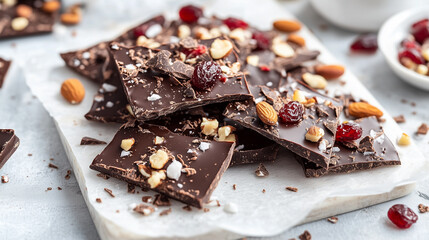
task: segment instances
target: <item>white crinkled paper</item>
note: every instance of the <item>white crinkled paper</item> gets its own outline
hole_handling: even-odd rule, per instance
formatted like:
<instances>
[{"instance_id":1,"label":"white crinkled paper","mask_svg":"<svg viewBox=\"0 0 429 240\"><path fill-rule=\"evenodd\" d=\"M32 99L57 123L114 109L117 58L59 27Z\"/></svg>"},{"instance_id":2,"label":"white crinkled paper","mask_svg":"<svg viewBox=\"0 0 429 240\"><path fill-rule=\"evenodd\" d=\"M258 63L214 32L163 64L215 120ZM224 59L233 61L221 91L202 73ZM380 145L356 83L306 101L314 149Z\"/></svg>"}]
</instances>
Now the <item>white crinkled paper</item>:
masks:
<instances>
[{"instance_id":1,"label":"white crinkled paper","mask_svg":"<svg viewBox=\"0 0 429 240\"><path fill-rule=\"evenodd\" d=\"M406 194L412 189L413 183L423 171L427 171L428 165L415 145L398 148L402 162L402 166L392 166L344 175L340 174L313 179L305 178L302 168L288 152L282 150L277 161L266 165L270 175L264 178L256 177L254 173L257 165L239 166L228 169L213 194L213 199L219 200L221 207L211 204L207 207L211 211L205 212L194 209L190 212L183 210L184 203L172 201L172 213L166 216L158 216L160 212L168 207L159 207L155 213L149 216L143 216L130 210L130 206L143 202L140 197L154 194L153 192L145 193L136 188L141 193L133 194L127 193L127 184L112 178L105 180L96 176L97 172L89 169L90 164L96 155L102 151L105 146L79 146L80 141L83 136L93 137L109 142L119 127L119 124L104 124L88 121L83 117L92 104L92 98L98 87L95 83L83 80L88 95L81 104L72 106L65 101L59 93L62 81L70 77L80 77L65 67L57 52L53 51L46 54L35 54L26 64L26 80L32 91L41 101L55 121L73 169L100 236L104 239L130 239L176 237L192 237L233 238L241 236L273 236L305 220L307 215L312 211L311 220L368 205L357 201L367 200L364 196L372 196L372 203L387 199L386 194L396 186L402 185L401 191L391 197ZM271 1L221 0L223 1L205 1L205 11L222 17L229 16L237 16L262 29L269 29L273 20L293 17ZM78 37L70 39L64 35L56 36L61 40L57 49L64 51L86 47L98 41L108 39L124 30L124 26L133 26L137 20L124 21L119 15L113 18L117 23L107 20L99 25L90 21L98 14L104 17L108 16L101 11L102 1L96 1L89 5L87 14L89 21L80 25ZM329 84L330 93L337 93L340 88L342 92L352 93L383 109L364 87L349 71L341 78L348 83L344 86L333 83ZM141 20L162 12L168 7L168 2L156 1L130 1L134 5L145 6L138 17ZM314 37L306 28L299 32L304 36L310 49L319 49L322 53L320 60L332 64L338 63ZM394 142L401 133L400 128L384 110L386 121L383 125L387 136ZM288 186L296 187L300 190L295 193L284 189ZM112 198L103 189L110 188L117 197ZM344 206L340 199L347 199L349 205ZM176 16L176 8L168 14ZM103 203L97 203L95 198L101 198ZM236 190L233 190L232 184L236 184ZM377 200L378 194L385 194Z\"/></svg>"}]
</instances>

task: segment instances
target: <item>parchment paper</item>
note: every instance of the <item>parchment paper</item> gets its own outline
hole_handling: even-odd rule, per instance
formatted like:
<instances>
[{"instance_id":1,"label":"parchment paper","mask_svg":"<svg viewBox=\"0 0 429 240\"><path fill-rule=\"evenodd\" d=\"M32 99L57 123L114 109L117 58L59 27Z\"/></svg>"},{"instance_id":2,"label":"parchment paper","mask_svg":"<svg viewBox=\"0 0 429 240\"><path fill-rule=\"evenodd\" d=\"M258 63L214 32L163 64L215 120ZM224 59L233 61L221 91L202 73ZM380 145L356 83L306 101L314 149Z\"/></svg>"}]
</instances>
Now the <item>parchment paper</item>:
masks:
<instances>
[{"instance_id":1,"label":"parchment paper","mask_svg":"<svg viewBox=\"0 0 429 240\"><path fill-rule=\"evenodd\" d=\"M256 165L240 166L228 169L213 194L213 199L218 199L222 206L208 206L209 212L205 212L194 209L190 212L183 210L184 203L172 201L172 213L162 217L157 214L167 207L160 207L156 213L149 216L143 216L129 210L132 204L141 203L141 196L153 195L152 192L133 194L128 193L126 183L113 179L105 180L96 176L97 172L89 169L89 165L95 157L106 146L79 146L82 136L94 137L109 142L119 127L119 124L103 124L87 121L83 116L89 109L98 86L75 74L65 67L57 52L53 51L46 53L42 52L29 57L29 61L25 63L26 80L32 91L41 101L56 123L65 148L82 192L100 235L104 239L124 239L193 237L230 238L241 236L270 236L278 234L301 222L316 205L329 197L338 196L358 196L389 192L393 188L398 185L415 181L429 168L427 162L414 144L407 147L398 147L402 165L382 168L344 175L335 175L312 179L305 178L301 166L285 151L281 152L277 162L265 165L270 173L268 178L257 178L254 173ZM57 50L62 51L86 47L93 43L111 38L125 29L124 26L131 26L138 22L135 18L141 20L162 12L167 8L169 1L131 1L127 4L134 10L128 16L122 11L112 20L107 20L97 25L92 22L97 16L105 18L109 15L101 9L102 1L95 1L90 4L86 13L87 19L78 29L78 37L70 38L67 31L58 26L56 33L60 42ZM222 1L204 1L206 12L222 16L236 16L244 19L251 24L264 29L270 29L273 20L281 18L293 18L286 10L279 7L272 1L220 0ZM82 78L87 94L83 103L73 106L66 102L59 93L61 82L70 77ZM345 92L350 92L383 109L359 81L348 70L342 78L348 83L344 86L329 83L330 93ZM332 64L338 63L306 28L298 32L305 38L310 49L322 50L320 60ZM388 137L395 143L402 131L385 110L386 121L383 126ZM238 205L238 213L232 214L224 211L223 206L229 202ZM286 186L298 187L298 193L285 190ZM112 198L103 189L110 188L117 197ZM139 6L149 6L141 10L141 17L135 10ZM169 14L174 17L177 13L177 9L170 9ZM101 198L103 203L96 203L95 198ZM238 187L235 191L232 187L233 183Z\"/></svg>"}]
</instances>

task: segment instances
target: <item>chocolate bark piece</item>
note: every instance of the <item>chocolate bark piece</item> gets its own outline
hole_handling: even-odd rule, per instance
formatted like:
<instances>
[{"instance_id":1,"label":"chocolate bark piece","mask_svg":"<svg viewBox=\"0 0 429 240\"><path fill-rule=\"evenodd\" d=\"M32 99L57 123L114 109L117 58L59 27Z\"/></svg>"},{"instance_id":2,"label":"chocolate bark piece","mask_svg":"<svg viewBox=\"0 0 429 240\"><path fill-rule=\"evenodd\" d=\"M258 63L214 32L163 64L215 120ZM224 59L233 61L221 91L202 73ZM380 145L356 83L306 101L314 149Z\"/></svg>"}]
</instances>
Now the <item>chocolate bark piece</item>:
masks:
<instances>
[{"instance_id":1,"label":"chocolate bark piece","mask_svg":"<svg viewBox=\"0 0 429 240\"><path fill-rule=\"evenodd\" d=\"M83 137L81 140L80 146L81 145L97 145L108 144L104 141L93 138L89 137Z\"/></svg>"},{"instance_id":2,"label":"chocolate bark piece","mask_svg":"<svg viewBox=\"0 0 429 240\"><path fill-rule=\"evenodd\" d=\"M0 88L1 88L6 78L7 73L11 63L11 61L8 61L4 59L0 58Z\"/></svg>"},{"instance_id":3,"label":"chocolate bark piece","mask_svg":"<svg viewBox=\"0 0 429 240\"><path fill-rule=\"evenodd\" d=\"M335 156L331 162L328 169L321 168L301 157L297 157L297 161L300 162L303 167L306 177L317 177L332 173L348 173L361 170L365 170L387 165L400 165L401 163L397 151L392 143L386 135L384 134L381 126L375 117L370 117L368 118L358 119L354 121L359 123L363 130L362 137L351 144L346 144L346 145L336 142L334 146L335 150L334 151ZM355 146L350 148L348 145Z\"/></svg>"},{"instance_id":4,"label":"chocolate bark piece","mask_svg":"<svg viewBox=\"0 0 429 240\"><path fill-rule=\"evenodd\" d=\"M20 142L18 137L15 135L14 130L10 129L0 129L0 170L6 162L16 150L18 147Z\"/></svg>"},{"instance_id":5,"label":"chocolate bark piece","mask_svg":"<svg viewBox=\"0 0 429 240\"><path fill-rule=\"evenodd\" d=\"M231 161L230 166L266 162L272 162L276 160L280 145L274 142L254 131L243 127L230 119L225 118L222 114L227 104L226 102L222 104L214 104L192 109L182 111L167 115L155 120L149 121L148 123L167 127L170 131L188 136L203 138L213 140L213 136L205 136L201 131L200 125L203 117L210 119L217 119L219 123L219 127L229 125L235 128L235 131L231 132L236 135L236 146L234 150L234 154Z\"/></svg>"},{"instance_id":6,"label":"chocolate bark piece","mask_svg":"<svg viewBox=\"0 0 429 240\"><path fill-rule=\"evenodd\" d=\"M5 4L0 4L0 39L33 35L43 34L52 32L54 23L55 23L56 13L48 13L41 10L42 1L38 0L34 1L18 1L19 4L22 3L32 8L32 12L31 16L27 18L28 24L24 29L20 30L15 30L12 26L12 22L17 16L16 12L17 10L18 4L12 6L8 6Z\"/></svg>"},{"instance_id":7,"label":"chocolate bark piece","mask_svg":"<svg viewBox=\"0 0 429 240\"><path fill-rule=\"evenodd\" d=\"M76 51L73 51L60 54L67 66L76 72L96 82L100 82L101 84L104 80L108 80L103 75L104 70L108 67L109 54L108 52L109 42L102 42L88 48ZM124 45L129 46L136 45L136 38L134 35L134 29L138 27L146 30L153 26L158 25L164 27L165 23L165 19L161 14L144 22L135 27L132 28L116 38L112 40L120 43Z\"/></svg>"},{"instance_id":8,"label":"chocolate bark piece","mask_svg":"<svg viewBox=\"0 0 429 240\"><path fill-rule=\"evenodd\" d=\"M162 71L147 67L147 62L150 62L152 58L156 56L159 51L142 47L127 48L123 46L119 46L117 50L113 49L111 51L112 57L116 63L127 98L135 117L141 121L146 121L184 109L216 103L231 101L242 100L251 98L250 92L241 72L232 75L228 75L226 82L219 81L209 90L204 90L192 89L195 93L194 97L187 95L187 89L191 88L190 79L179 79ZM226 57L216 62L225 65L233 64L238 61L234 51ZM193 59L192 63L184 62L192 67L196 63L203 61L212 60L209 54L205 53ZM178 44L170 44L172 53L177 53L182 47ZM214 39L210 40L200 40L199 44L204 45L209 49ZM177 54L172 54L171 63L177 62L178 58Z\"/></svg>"},{"instance_id":9,"label":"chocolate bark piece","mask_svg":"<svg viewBox=\"0 0 429 240\"><path fill-rule=\"evenodd\" d=\"M173 133L166 128L161 126L151 125L137 125L137 126L126 128L121 128L106 148L94 160L90 166L90 168L101 172L107 175L117 178L146 189L152 187L153 190L189 205L202 208L204 203L208 203L211 194L216 187L220 179L230 163L235 145L234 143L210 141L203 141L198 138L185 136ZM154 160L152 154L160 152L161 149L168 153L169 160L164 166L153 164ZM129 151L124 151L121 147L122 139L134 138L135 142ZM164 138L162 144L154 145L154 140L156 136ZM197 160L190 160L193 152L197 152ZM160 184L156 186L155 178L158 176L161 180ZM174 163L175 167L169 168ZM178 180L172 178L176 176Z\"/></svg>"},{"instance_id":10,"label":"chocolate bark piece","mask_svg":"<svg viewBox=\"0 0 429 240\"><path fill-rule=\"evenodd\" d=\"M310 142L304 137L311 126L316 126L325 130L322 140L326 140L328 144L332 146L335 140L335 133L325 127L325 122L329 122L336 126L341 108L332 104L334 100L312 91L296 82L292 82L287 85L286 96L281 96L279 92L271 90L266 87L250 87L255 99L238 102L230 103L225 110L224 115L245 127L253 130L285 147L300 156L314 163L323 168L327 168L331 157L331 150L321 151L319 148L319 142ZM304 118L298 124L285 124L280 121L274 126L269 126L263 123L259 118L256 111L256 102L266 101L272 105L277 113L292 97L294 90L302 90L308 99L315 99L315 103L304 108ZM316 106L322 109L329 115L323 116L317 115Z\"/></svg>"}]
</instances>

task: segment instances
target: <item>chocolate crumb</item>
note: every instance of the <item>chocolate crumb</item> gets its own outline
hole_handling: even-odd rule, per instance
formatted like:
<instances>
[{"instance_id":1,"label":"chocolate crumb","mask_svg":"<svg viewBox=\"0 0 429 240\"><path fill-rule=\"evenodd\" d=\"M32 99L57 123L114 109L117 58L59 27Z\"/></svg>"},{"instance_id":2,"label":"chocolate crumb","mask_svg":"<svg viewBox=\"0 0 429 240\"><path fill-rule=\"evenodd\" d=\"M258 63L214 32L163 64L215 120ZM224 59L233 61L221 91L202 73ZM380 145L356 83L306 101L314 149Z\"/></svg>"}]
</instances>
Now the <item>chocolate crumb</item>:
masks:
<instances>
[{"instance_id":1,"label":"chocolate crumb","mask_svg":"<svg viewBox=\"0 0 429 240\"><path fill-rule=\"evenodd\" d=\"M128 186L128 191L127 189L128 193L130 193L134 194L135 192L135 186L131 184L128 184L127 188Z\"/></svg>"},{"instance_id":2,"label":"chocolate crumb","mask_svg":"<svg viewBox=\"0 0 429 240\"><path fill-rule=\"evenodd\" d=\"M61 187L57 187L57 189L61 191L63 189Z\"/></svg>"},{"instance_id":3,"label":"chocolate crumb","mask_svg":"<svg viewBox=\"0 0 429 240\"><path fill-rule=\"evenodd\" d=\"M256 176L259 177L266 177L270 174L269 173L265 167L261 162L258 167L255 171Z\"/></svg>"},{"instance_id":4,"label":"chocolate crumb","mask_svg":"<svg viewBox=\"0 0 429 240\"><path fill-rule=\"evenodd\" d=\"M392 118L398 123L402 123L406 122L406 120L404 116L402 115L400 115Z\"/></svg>"},{"instance_id":5,"label":"chocolate crumb","mask_svg":"<svg viewBox=\"0 0 429 240\"><path fill-rule=\"evenodd\" d=\"M265 193L267 191L264 189L263 188L262 193Z\"/></svg>"},{"instance_id":6,"label":"chocolate crumb","mask_svg":"<svg viewBox=\"0 0 429 240\"><path fill-rule=\"evenodd\" d=\"M334 224L338 222L338 218L334 216L327 218L327 222L328 221Z\"/></svg>"},{"instance_id":7,"label":"chocolate crumb","mask_svg":"<svg viewBox=\"0 0 429 240\"><path fill-rule=\"evenodd\" d=\"M413 110L412 115L417 115L417 113L418 112L414 111Z\"/></svg>"},{"instance_id":8,"label":"chocolate crumb","mask_svg":"<svg viewBox=\"0 0 429 240\"><path fill-rule=\"evenodd\" d=\"M417 134L425 135L427 134L429 129L427 125L428 124L423 123L418 127Z\"/></svg>"},{"instance_id":9,"label":"chocolate crumb","mask_svg":"<svg viewBox=\"0 0 429 240\"><path fill-rule=\"evenodd\" d=\"M55 165L51 163L49 163L48 167L51 168L58 169L58 166Z\"/></svg>"},{"instance_id":10,"label":"chocolate crumb","mask_svg":"<svg viewBox=\"0 0 429 240\"><path fill-rule=\"evenodd\" d=\"M233 190L236 190L236 184L233 184L232 188L233 186Z\"/></svg>"},{"instance_id":11,"label":"chocolate crumb","mask_svg":"<svg viewBox=\"0 0 429 240\"><path fill-rule=\"evenodd\" d=\"M182 208L187 211L192 211L192 210L191 206L187 205Z\"/></svg>"},{"instance_id":12,"label":"chocolate crumb","mask_svg":"<svg viewBox=\"0 0 429 240\"><path fill-rule=\"evenodd\" d=\"M284 188L287 190L294 192L298 192L298 188L287 186L289 187Z\"/></svg>"},{"instance_id":13,"label":"chocolate crumb","mask_svg":"<svg viewBox=\"0 0 429 240\"><path fill-rule=\"evenodd\" d=\"M71 170L67 170L65 177L66 180L69 180L71 175Z\"/></svg>"},{"instance_id":14,"label":"chocolate crumb","mask_svg":"<svg viewBox=\"0 0 429 240\"><path fill-rule=\"evenodd\" d=\"M143 196L142 199L143 202L147 203L151 203L152 201L152 196Z\"/></svg>"},{"instance_id":15,"label":"chocolate crumb","mask_svg":"<svg viewBox=\"0 0 429 240\"><path fill-rule=\"evenodd\" d=\"M416 106L416 103L415 102L411 102L411 106L414 107Z\"/></svg>"},{"instance_id":16,"label":"chocolate crumb","mask_svg":"<svg viewBox=\"0 0 429 240\"><path fill-rule=\"evenodd\" d=\"M88 137L83 137L81 140L80 145L95 145L108 144L104 141L102 141L94 138Z\"/></svg>"},{"instance_id":17,"label":"chocolate crumb","mask_svg":"<svg viewBox=\"0 0 429 240\"><path fill-rule=\"evenodd\" d=\"M51 191L52 189L52 187L48 187L45 191Z\"/></svg>"},{"instance_id":18,"label":"chocolate crumb","mask_svg":"<svg viewBox=\"0 0 429 240\"><path fill-rule=\"evenodd\" d=\"M30 157L34 154L29 153L28 156L30 156Z\"/></svg>"},{"instance_id":19,"label":"chocolate crumb","mask_svg":"<svg viewBox=\"0 0 429 240\"><path fill-rule=\"evenodd\" d=\"M102 202L101 198L96 198L96 202L98 203L102 203Z\"/></svg>"},{"instance_id":20,"label":"chocolate crumb","mask_svg":"<svg viewBox=\"0 0 429 240\"><path fill-rule=\"evenodd\" d=\"M203 208L204 213L205 212L209 212L211 210L208 208Z\"/></svg>"},{"instance_id":21,"label":"chocolate crumb","mask_svg":"<svg viewBox=\"0 0 429 240\"><path fill-rule=\"evenodd\" d=\"M153 213L156 210L152 207L144 204L140 204L136 206L133 210L138 213L143 214L141 215L147 216Z\"/></svg>"},{"instance_id":22,"label":"chocolate crumb","mask_svg":"<svg viewBox=\"0 0 429 240\"><path fill-rule=\"evenodd\" d=\"M120 213L120 210L116 210L116 213Z\"/></svg>"},{"instance_id":23,"label":"chocolate crumb","mask_svg":"<svg viewBox=\"0 0 429 240\"><path fill-rule=\"evenodd\" d=\"M104 189L111 197L115 197L115 196L112 191L113 190L107 189L109 188L104 188Z\"/></svg>"},{"instance_id":24,"label":"chocolate crumb","mask_svg":"<svg viewBox=\"0 0 429 240\"><path fill-rule=\"evenodd\" d=\"M165 195L161 194L157 194L156 193L155 198L153 202L153 205L160 206L171 206L171 204L168 197Z\"/></svg>"},{"instance_id":25,"label":"chocolate crumb","mask_svg":"<svg viewBox=\"0 0 429 240\"><path fill-rule=\"evenodd\" d=\"M97 176L102 178L106 179L106 180L110 178L108 175L102 173L98 173Z\"/></svg>"},{"instance_id":26,"label":"chocolate crumb","mask_svg":"<svg viewBox=\"0 0 429 240\"><path fill-rule=\"evenodd\" d=\"M405 99L401 99L401 103L407 104L406 103L409 101Z\"/></svg>"},{"instance_id":27,"label":"chocolate crumb","mask_svg":"<svg viewBox=\"0 0 429 240\"><path fill-rule=\"evenodd\" d=\"M304 233L299 236L299 239L302 240L311 240L311 238L312 238L310 233L306 230L305 229Z\"/></svg>"},{"instance_id":28,"label":"chocolate crumb","mask_svg":"<svg viewBox=\"0 0 429 240\"><path fill-rule=\"evenodd\" d=\"M171 208L164 210L161 212L160 212L159 216L164 216L169 214L173 211L172 210Z\"/></svg>"},{"instance_id":29,"label":"chocolate crumb","mask_svg":"<svg viewBox=\"0 0 429 240\"><path fill-rule=\"evenodd\" d=\"M422 204L420 204L419 203L418 208L420 212L420 213L424 213L429 212L429 206L426 206Z\"/></svg>"},{"instance_id":30,"label":"chocolate crumb","mask_svg":"<svg viewBox=\"0 0 429 240\"><path fill-rule=\"evenodd\" d=\"M4 183L8 183L9 181L9 177L7 176L1 176L1 182Z\"/></svg>"}]
</instances>

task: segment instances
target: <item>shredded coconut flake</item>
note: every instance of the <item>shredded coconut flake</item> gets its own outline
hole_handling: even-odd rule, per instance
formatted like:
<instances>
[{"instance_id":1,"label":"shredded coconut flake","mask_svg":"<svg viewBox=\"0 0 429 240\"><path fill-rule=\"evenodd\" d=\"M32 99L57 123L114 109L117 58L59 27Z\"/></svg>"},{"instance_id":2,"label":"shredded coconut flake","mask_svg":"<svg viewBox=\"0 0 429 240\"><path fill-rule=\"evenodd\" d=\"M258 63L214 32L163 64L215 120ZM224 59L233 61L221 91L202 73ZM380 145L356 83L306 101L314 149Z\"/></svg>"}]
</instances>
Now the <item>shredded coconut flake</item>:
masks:
<instances>
[{"instance_id":1,"label":"shredded coconut flake","mask_svg":"<svg viewBox=\"0 0 429 240\"><path fill-rule=\"evenodd\" d=\"M178 43L180 40L181 39L175 36L171 36L170 39L170 43Z\"/></svg>"},{"instance_id":2,"label":"shredded coconut flake","mask_svg":"<svg viewBox=\"0 0 429 240\"><path fill-rule=\"evenodd\" d=\"M364 156L374 155L376 153L372 152L364 152L364 154L363 152Z\"/></svg>"},{"instance_id":3,"label":"shredded coconut flake","mask_svg":"<svg viewBox=\"0 0 429 240\"><path fill-rule=\"evenodd\" d=\"M167 177L171 178L172 179L178 180L181 175L182 164L178 161L177 160L173 160L171 164L167 167L166 174L167 172Z\"/></svg>"},{"instance_id":4,"label":"shredded coconut flake","mask_svg":"<svg viewBox=\"0 0 429 240\"><path fill-rule=\"evenodd\" d=\"M128 70L134 70L137 68L132 64L128 64L124 67Z\"/></svg>"},{"instance_id":5,"label":"shredded coconut flake","mask_svg":"<svg viewBox=\"0 0 429 240\"><path fill-rule=\"evenodd\" d=\"M89 59L90 57L90 53L88 52L84 52L83 54L82 52L82 57L85 59Z\"/></svg>"},{"instance_id":6,"label":"shredded coconut flake","mask_svg":"<svg viewBox=\"0 0 429 240\"><path fill-rule=\"evenodd\" d=\"M382 144L384 143L385 138L385 134L384 133L382 134L377 138L375 140L377 143Z\"/></svg>"},{"instance_id":7,"label":"shredded coconut flake","mask_svg":"<svg viewBox=\"0 0 429 240\"><path fill-rule=\"evenodd\" d=\"M73 64L76 68L77 67L81 64L80 60L76 59L73 60Z\"/></svg>"},{"instance_id":8,"label":"shredded coconut flake","mask_svg":"<svg viewBox=\"0 0 429 240\"><path fill-rule=\"evenodd\" d=\"M327 150L327 146L326 141L322 140L323 141L320 141L318 148L321 152L325 152Z\"/></svg>"},{"instance_id":9,"label":"shredded coconut flake","mask_svg":"<svg viewBox=\"0 0 429 240\"><path fill-rule=\"evenodd\" d=\"M255 102L256 104L260 102L265 100L265 97L259 97L255 99Z\"/></svg>"},{"instance_id":10,"label":"shredded coconut flake","mask_svg":"<svg viewBox=\"0 0 429 240\"><path fill-rule=\"evenodd\" d=\"M230 213L232 213L233 214L238 212L238 208L236 204L234 203L227 203L224 207L224 211Z\"/></svg>"},{"instance_id":11,"label":"shredded coconut flake","mask_svg":"<svg viewBox=\"0 0 429 240\"><path fill-rule=\"evenodd\" d=\"M338 147L334 147L332 148L332 152L336 153L334 152L340 152L340 148Z\"/></svg>"},{"instance_id":12,"label":"shredded coconut flake","mask_svg":"<svg viewBox=\"0 0 429 240\"><path fill-rule=\"evenodd\" d=\"M94 97L94 101L99 102L104 101L104 96L102 95L97 95Z\"/></svg>"},{"instance_id":13,"label":"shredded coconut flake","mask_svg":"<svg viewBox=\"0 0 429 240\"><path fill-rule=\"evenodd\" d=\"M236 151L240 151L240 150L244 149L244 145L242 144L240 145L238 145L235 149Z\"/></svg>"},{"instance_id":14,"label":"shredded coconut flake","mask_svg":"<svg viewBox=\"0 0 429 240\"><path fill-rule=\"evenodd\" d=\"M161 99L161 96L157 94L152 94L151 96L147 97L147 100L150 101L155 101Z\"/></svg>"},{"instance_id":15,"label":"shredded coconut flake","mask_svg":"<svg viewBox=\"0 0 429 240\"><path fill-rule=\"evenodd\" d=\"M179 183L176 185L180 188L183 188L183 184Z\"/></svg>"},{"instance_id":16,"label":"shredded coconut flake","mask_svg":"<svg viewBox=\"0 0 429 240\"><path fill-rule=\"evenodd\" d=\"M106 107L109 108L113 107L114 105L114 103L110 101L109 100L106 104Z\"/></svg>"},{"instance_id":17,"label":"shredded coconut flake","mask_svg":"<svg viewBox=\"0 0 429 240\"><path fill-rule=\"evenodd\" d=\"M128 151L123 150L121 153L120 157L125 157L130 155L131 153Z\"/></svg>"},{"instance_id":18,"label":"shredded coconut flake","mask_svg":"<svg viewBox=\"0 0 429 240\"><path fill-rule=\"evenodd\" d=\"M274 85L273 84L272 82L268 82L267 81L266 86L270 87Z\"/></svg>"},{"instance_id":19,"label":"shredded coconut flake","mask_svg":"<svg viewBox=\"0 0 429 240\"><path fill-rule=\"evenodd\" d=\"M106 92L112 92L116 91L117 87L113 85L107 83L103 83L102 85L102 89Z\"/></svg>"},{"instance_id":20,"label":"shredded coconut flake","mask_svg":"<svg viewBox=\"0 0 429 240\"><path fill-rule=\"evenodd\" d=\"M210 148L210 143L206 142L201 142L199 146L199 149L204 152Z\"/></svg>"},{"instance_id":21,"label":"shredded coconut flake","mask_svg":"<svg viewBox=\"0 0 429 240\"><path fill-rule=\"evenodd\" d=\"M161 34L162 28L160 24L157 24L150 26L145 33L146 37L151 38L155 38L153 37L157 36L160 32Z\"/></svg>"},{"instance_id":22,"label":"shredded coconut flake","mask_svg":"<svg viewBox=\"0 0 429 240\"><path fill-rule=\"evenodd\" d=\"M115 50L119 50L119 46L115 44L111 46L111 49Z\"/></svg>"}]
</instances>

